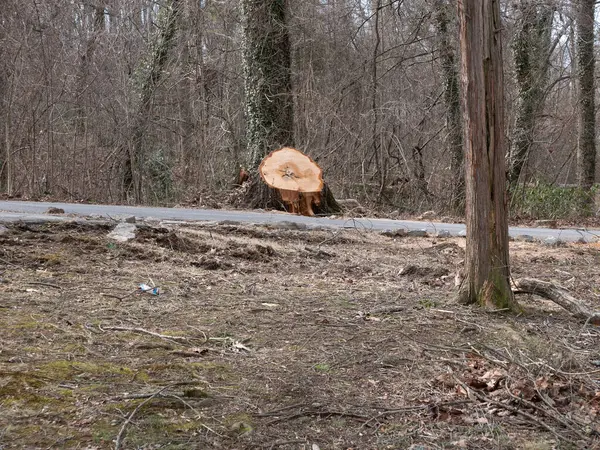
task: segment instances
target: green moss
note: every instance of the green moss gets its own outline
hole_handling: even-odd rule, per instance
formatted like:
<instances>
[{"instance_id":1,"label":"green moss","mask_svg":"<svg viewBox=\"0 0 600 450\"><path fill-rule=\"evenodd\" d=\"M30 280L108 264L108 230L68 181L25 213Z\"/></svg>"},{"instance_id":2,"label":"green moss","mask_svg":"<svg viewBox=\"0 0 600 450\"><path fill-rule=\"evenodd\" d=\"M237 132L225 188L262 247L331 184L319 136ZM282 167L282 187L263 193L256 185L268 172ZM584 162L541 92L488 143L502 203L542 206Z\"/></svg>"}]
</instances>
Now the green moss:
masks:
<instances>
[{"instance_id":1,"label":"green moss","mask_svg":"<svg viewBox=\"0 0 600 450\"><path fill-rule=\"evenodd\" d=\"M57 402L60 403L60 401L50 397L41 394L40 389L46 385L46 382L35 374L27 372L5 372L0 374L1 378L8 378L8 382L4 382L0 390L0 402L5 407L20 405L38 406Z\"/></svg>"},{"instance_id":2,"label":"green moss","mask_svg":"<svg viewBox=\"0 0 600 450\"><path fill-rule=\"evenodd\" d=\"M331 371L331 367L329 364L325 363L317 363L319 364L315 364L313 367L316 371L321 372L327 373Z\"/></svg>"},{"instance_id":3,"label":"green moss","mask_svg":"<svg viewBox=\"0 0 600 450\"><path fill-rule=\"evenodd\" d=\"M23 347L21 350L22 352L27 353L37 353L42 352L45 350L39 347Z\"/></svg>"},{"instance_id":4,"label":"green moss","mask_svg":"<svg viewBox=\"0 0 600 450\"><path fill-rule=\"evenodd\" d=\"M43 328L42 324L40 322L36 321L22 321L24 322L19 322L13 326L14 329L21 330L30 330L34 329Z\"/></svg>"},{"instance_id":5,"label":"green moss","mask_svg":"<svg viewBox=\"0 0 600 450\"><path fill-rule=\"evenodd\" d=\"M189 388L184 390L184 397L193 398L206 398L210 397L210 394L206 391L202 389L196 388Z\"/></svg>"},{"instance_id":6,"label":"green moss","mask_svg":"<svg viewBox=\"0 0 600 450\"><path fill-rule=\"evenodd\" d=\"M224 417L223 423L232 434L241 436L252 432L254 427L253 421L251 416L245 413L239 413Z\"/></svg>"},{"instance_id":7,"label":"green moss","mask_svg":"<svg viewBox=\"0 0 600 450\"><path fill-rule=\"evenodd\" d=\"M51 254L46 254L38 256L38 261L46 265L47 266L53 266L60 265L63 261L64 257L63 257L62 253L49 253Z\"/></svg>"},{"instance_id":8,"label":"green moss","mask_svg":"<svg viewBox=\"0 0 600 450\"><path fill-rule=\"evenodd\" d=\"M433 300L428 298L422 298L424 299L419 299L419 304L422 308L427 309L437 307L437 303Z\"/></svg>"},{"instance_id":9,"label":"green moss","mask_svg":"<svg viewBox=\"0 0 600 450\"><path fill-rule=\"evenodd\" d=\"M232 379L234 378L231 367L229 365L212 362L194 362L192 363L154 364L143 367L150 375L159 373L172 372L184 373L192 377L201 378L208 373L222 378L223 379Z\"/></svg>"},{"instance_id":10,"label":"green moss","mask_svg":"<svg viewBox=\"0 0 600 450\"><path fill-rule=\"evenodd\" d=\"M516 313L521 312L521 308L516 301L510 287L510 283L505 277L503 270L493 269L488 280L477 294L477 303L483 307L490 307L496 309L506 309Z\"/></svg>"},{"instance_id":11,"label":"green moss","mask_svg":"<svg viewBox=\"0 0 600 450\"><path fill-rule=\"evenodd\" d=\"M100 444L104 443L112 445L112 441L114 440L118 430L117 426L111 425L111 423L105 420L98 420L93 422L92 429L92 438L95 444Z\"/></svg>"},{"instance_id":12,"label":"green moss","mask_svg":"<svg viewBox=\"0 0 600 450\"><path fill-rule=\"evenodd\" d=\"M71 379L75 377L79 377L84 375L99 376L108 376L115 377L115 376L132 378L135 373L132 369L107 363L99 364L79 361L57 360L48 363L40 367L39 372L53 379Z\"/></svg>"},{"instance_id":13,"label":"green moss","mask_svg":"<svg viewBox=\"0 0 600 450\"><path fill-rule=\"evenodd\" d=\"M84 345L75 343L70 343L63 346L62 350L67 353L78 354L87 354L88 352Z\"/></svg>"},{"instance_id":14,"label":"green moss","mask_svg":"<svg viewBox=\"0 0 600 450\"><path fill-rule=\"evenodd\" d=\"M32 436L38 436L46 430L40 425L28 424L24 424L14 428L6 430L8 436L9 436L14 440L22 438L28 438Z\"/></svg>"}]
</instances>

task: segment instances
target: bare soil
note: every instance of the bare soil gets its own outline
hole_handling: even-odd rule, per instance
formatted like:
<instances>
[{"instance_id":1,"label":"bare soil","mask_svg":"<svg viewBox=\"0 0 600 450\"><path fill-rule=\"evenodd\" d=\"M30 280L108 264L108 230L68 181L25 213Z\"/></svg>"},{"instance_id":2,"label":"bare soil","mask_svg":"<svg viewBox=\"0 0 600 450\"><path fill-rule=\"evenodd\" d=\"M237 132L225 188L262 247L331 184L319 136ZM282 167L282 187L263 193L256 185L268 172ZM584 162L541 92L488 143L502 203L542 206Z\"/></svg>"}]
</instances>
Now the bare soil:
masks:
<instances>
[{"instance_id":1,"label":"bare soil","mask_svg":"<svg viewBox=\"0 0 600 450\"><path fill-rule=\"evenodd\" d=\"M600 448L600 328L579 322L554 305L538 298L521 295L522 314L510 315L455 304L455 272L462 266L464 239L394 238L363 230L311 231L251 226L211 224L165 228L140 227L137 239L123 244L108 240L109 225L76 223L52 225L15 225L0 233L0 448L279 449L436 449L440 448L507 449ZM510 244L513 277L530 276L562 284L594 310L600 309L600 253L597 246L581 244L553 248L517 241ZM140 282L160 288L159 296L139 292Z\"/></svg>"}]
</instances>

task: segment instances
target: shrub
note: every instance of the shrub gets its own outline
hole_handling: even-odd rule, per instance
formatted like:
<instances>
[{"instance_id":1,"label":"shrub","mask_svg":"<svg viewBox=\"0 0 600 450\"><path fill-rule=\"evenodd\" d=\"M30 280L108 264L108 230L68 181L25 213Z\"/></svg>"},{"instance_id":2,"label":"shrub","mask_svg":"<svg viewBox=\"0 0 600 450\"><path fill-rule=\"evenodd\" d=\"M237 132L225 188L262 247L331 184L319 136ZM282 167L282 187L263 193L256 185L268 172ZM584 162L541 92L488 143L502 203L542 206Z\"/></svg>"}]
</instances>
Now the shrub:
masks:
<instances>
[{"instance_id":1,"label":"shrub","mask_svg":"<svg viewBox=\"0 0 600 450\"><path fill-rule=\"evenodd\" d=\"M596 184L590 192L576 186L558 186L543 182L537 182L533 184L520 186L511 193L511 208L512 214L526 217L544 219L568 219L591 215L595 213L594 199L600 187Z\"/></svg>"}]
</instances>

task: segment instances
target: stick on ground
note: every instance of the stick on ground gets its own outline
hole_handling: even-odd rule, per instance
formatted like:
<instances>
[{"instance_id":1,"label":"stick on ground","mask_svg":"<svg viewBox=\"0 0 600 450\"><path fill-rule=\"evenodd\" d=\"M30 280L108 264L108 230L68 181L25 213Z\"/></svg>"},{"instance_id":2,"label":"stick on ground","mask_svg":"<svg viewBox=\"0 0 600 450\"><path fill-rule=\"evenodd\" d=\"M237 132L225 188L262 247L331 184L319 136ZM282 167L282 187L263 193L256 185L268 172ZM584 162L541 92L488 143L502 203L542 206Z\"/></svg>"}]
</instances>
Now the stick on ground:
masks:
<instances>
[{"instance_id":1,"label":"stick on ground","mask_svg":"<svg viewBox=\"0 0 600 450\"><path fill-rule=\"evenodd\" d=\"M513 281L513 290L516 294L523 293L534 294L550 300L562 307L571 313L575 317L590 322L595 325L600 325L600 313L595 313L584 306L581 300L574 297L564 288L555 284L532 278L521 278Z\"/></svg>"},{"instance_id":2,"label":"stick on ground","mask_svg":"<svg viewBox=\"0 0 600 450\"><path fill-rule=\"evenodd\" d=\"M143 406L154 398L160 395L163 391L175 385L167 385L159 390L143 401L132 411L123 424L116 438L115 445L115 450L120 450L121 444L125 434L126 429L128 425L136 414Z\"/></svg>"}]
</instances>

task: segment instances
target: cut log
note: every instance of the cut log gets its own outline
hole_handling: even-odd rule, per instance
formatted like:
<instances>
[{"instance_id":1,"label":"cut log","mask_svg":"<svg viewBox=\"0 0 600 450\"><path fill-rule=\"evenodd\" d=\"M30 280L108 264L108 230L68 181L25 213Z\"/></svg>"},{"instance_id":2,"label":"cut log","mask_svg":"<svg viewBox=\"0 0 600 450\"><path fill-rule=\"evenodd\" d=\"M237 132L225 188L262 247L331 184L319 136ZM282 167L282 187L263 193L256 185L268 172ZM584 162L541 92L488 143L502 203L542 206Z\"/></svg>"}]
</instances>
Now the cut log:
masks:
<instances>
[{"instance_id":1,"label":"cut log","mask_svg":"<svg viewBox=\"0 0 600 450\"><path fill-rule=\"evenodd\" d=\"M532 278L521 278L513 282L513 290L515 294L534 294L552 301L571 313L576 318L586 321L595 325L600 325L600 313L591 311L584 306L581 301L571 295L567 289L552 283Z\"/></svg>"},{"instance_id":2,"label":"cut log","mask_svg":"<svg viewBox=\"0 0 600 450\"><path fill-rule=\"evenodd\" d=\"M262 162L259 168L260 176L267 185L278 190L283 202L287 204L291 213L313 216L314 212L312 206L321 204L321 192L324 188L321 168L309 157L296 149L285 147L269 154Z\"/></svg>"}]
</instances>

